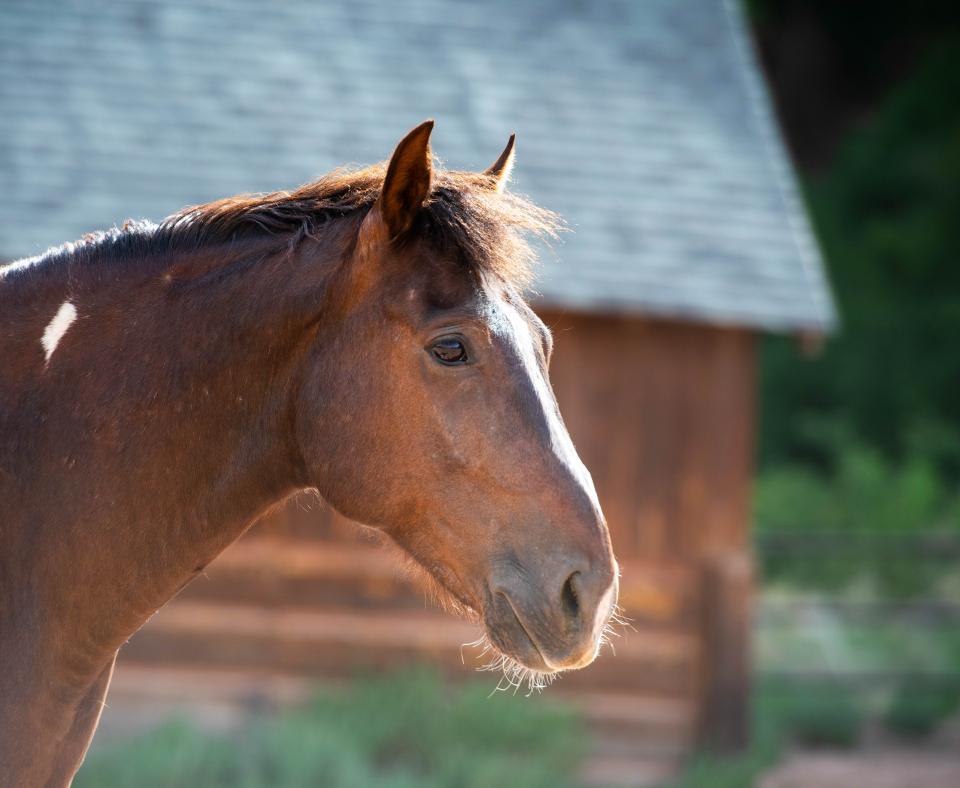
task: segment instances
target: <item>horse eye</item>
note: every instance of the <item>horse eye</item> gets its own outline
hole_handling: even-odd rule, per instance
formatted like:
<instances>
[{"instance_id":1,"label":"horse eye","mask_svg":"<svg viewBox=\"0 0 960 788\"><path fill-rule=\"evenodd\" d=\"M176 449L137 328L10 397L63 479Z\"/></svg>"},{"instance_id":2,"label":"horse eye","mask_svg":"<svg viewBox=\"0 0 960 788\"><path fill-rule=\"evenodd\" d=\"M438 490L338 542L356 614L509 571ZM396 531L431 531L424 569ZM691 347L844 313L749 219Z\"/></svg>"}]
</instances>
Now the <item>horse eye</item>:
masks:
<instances>
[{"instance_id":1,"label":"horse eye","mask_svg":"<svg viewBox=\"0 0 960 788\"><path fill-rule=\"evenodd\" d=\"M455 337L445 337L434 343L431 348L432 353L437 360L446 365L452 365L463 364L468 360L466 349L462 340Z\"/></svg>"}]
</instances>

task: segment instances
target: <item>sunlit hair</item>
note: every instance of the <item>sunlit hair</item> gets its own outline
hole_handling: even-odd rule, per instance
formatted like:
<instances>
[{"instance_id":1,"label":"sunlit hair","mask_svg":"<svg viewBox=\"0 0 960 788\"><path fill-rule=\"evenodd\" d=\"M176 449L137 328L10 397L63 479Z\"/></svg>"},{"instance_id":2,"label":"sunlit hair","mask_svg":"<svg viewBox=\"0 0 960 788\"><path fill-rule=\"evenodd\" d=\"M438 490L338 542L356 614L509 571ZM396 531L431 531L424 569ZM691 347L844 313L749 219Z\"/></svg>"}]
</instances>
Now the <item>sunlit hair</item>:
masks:
<instances>
[{"instance_id":1,"label":"sunlit hair","mask_svg":"<svg viewBox=\"0 0 960 788\"><path fill-rule=\"evenodd\" d=\"M494 191L492 177L483 174L444 170L434 166L432 190L407 237L428 240L441 252L455 257L472 269L491 274L521 287L528 284L534 254L527 236L553 239L562 224L557 214L537 206L523 195ZM209 244L253 236L306 237L317 233L324 223L368 210L379 196L386 172L386 162L359 169L339 169L292 191L237 196L187 208L167 218L157 227L156 236L167 239L172 246Z\"/></svg>"}]
</instances>

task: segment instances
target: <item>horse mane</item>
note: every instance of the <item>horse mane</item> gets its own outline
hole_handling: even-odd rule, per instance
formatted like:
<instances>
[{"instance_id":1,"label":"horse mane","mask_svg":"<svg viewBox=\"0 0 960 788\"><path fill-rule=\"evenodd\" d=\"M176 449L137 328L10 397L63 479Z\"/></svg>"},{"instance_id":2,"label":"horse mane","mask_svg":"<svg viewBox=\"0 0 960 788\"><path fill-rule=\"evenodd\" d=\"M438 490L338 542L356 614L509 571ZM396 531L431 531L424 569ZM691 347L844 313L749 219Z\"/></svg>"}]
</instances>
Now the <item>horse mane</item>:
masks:
<instances>
[{"instance_id":1,"label":"horse mane","mask_svg":"<svg viewBox=\"0 0 960 788\"><path fill-rule=\"evenodd\" d=\"M433 188L408 238L426 238L442 252L456 255L469 267L520 285L528 284L534 255L526 234L553 239L561 225L558 216L518 194L494 192L489 176L470 172L449 171L434 167ZM379 197L387 169L386 161L360 169L338 169L291 192L284 191L231 197L183 209L164 220L158 227L158 234L168 236L172 245L199 245L231 241L240 237L282 236L289 240L315 234L324 223L369 209Z\"/></svg>"},{"instance_id":2,"label":"horse mane","mask_svg":"<svg viewBox=\"0 0 960 788\"><path fill-rule=\"evenodd\" d=\"M182 253L243 240L276 239L278 248L290 248L305 238L318 236L322 226L336 219L362 214L376 202L383 184L387 165L383 162L359 169L340 168L292 191L239 195L185 208L158 223L130 220L121 227L85 235L82 240L51 249L35 261L54 262L51 258L106 257L114 260L168 253ZM434 168L432 190L406 240L425 239L439 251L452 256L473 271L494 276L520 287L529 285L535 254L527 236L554 239L562 224L557 214L539 207L522 195L494 190L489 175Z\"/></svg>"}]
</instances>

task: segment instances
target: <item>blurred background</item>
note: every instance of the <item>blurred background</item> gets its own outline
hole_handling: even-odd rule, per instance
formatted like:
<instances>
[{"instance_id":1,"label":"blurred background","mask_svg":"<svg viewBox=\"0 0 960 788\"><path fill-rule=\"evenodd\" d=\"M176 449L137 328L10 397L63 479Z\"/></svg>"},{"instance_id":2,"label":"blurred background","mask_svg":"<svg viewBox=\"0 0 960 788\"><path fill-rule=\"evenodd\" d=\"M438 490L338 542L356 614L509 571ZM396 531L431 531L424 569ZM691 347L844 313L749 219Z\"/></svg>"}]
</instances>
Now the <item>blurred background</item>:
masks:
<instances>
[{"instance_id":1,"label":"blurred background","mask_svg":"<svg viewBox=\"0 0 960 788\"><path fill-rule=\"evenodd\" d=\"M519 133L514 188L564 215L571 231L544 258L532 299L557 339L551 376L573 439L595 478L623 569L622 603L631 622L596 664L531 697L499 683L470 645L478 632L432 607L392 548L309 497L297 500L253 529L152 620L123 650L101 727L76 786L850 786L960 786L960 100L960 14L953 3L802 0L612 0L283 2L1 0L0 22L0 261L13 260L132 217L158 220L182 206L238 192L289 188L340 165L385 159L406 129L434 116L434 150L449 168L482 170L495 159L511 131Z\"/></svg>"}]
</instances>

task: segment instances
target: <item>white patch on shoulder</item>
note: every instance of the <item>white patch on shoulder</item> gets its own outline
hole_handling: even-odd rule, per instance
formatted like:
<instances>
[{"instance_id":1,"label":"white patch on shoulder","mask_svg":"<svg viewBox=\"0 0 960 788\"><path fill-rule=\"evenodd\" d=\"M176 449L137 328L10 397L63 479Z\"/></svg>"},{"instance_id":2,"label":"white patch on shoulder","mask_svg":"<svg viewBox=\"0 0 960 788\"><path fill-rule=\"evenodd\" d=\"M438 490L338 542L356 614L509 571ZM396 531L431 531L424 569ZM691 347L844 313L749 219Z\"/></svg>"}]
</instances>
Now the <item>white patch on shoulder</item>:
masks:
<instances>
[{"instance_id":1,"label":"white patch on shoulder","mask_svg":"<svg viewBox=\"0 0 960 788\"><path fill-rule=\"evenodd\" d=\"M71 302L67 301L61 305L56 314L45 329L41 341L44 351L46 360L48 363L60 341L77 317L77 310Z\"/></svg>"}]
</instances>

